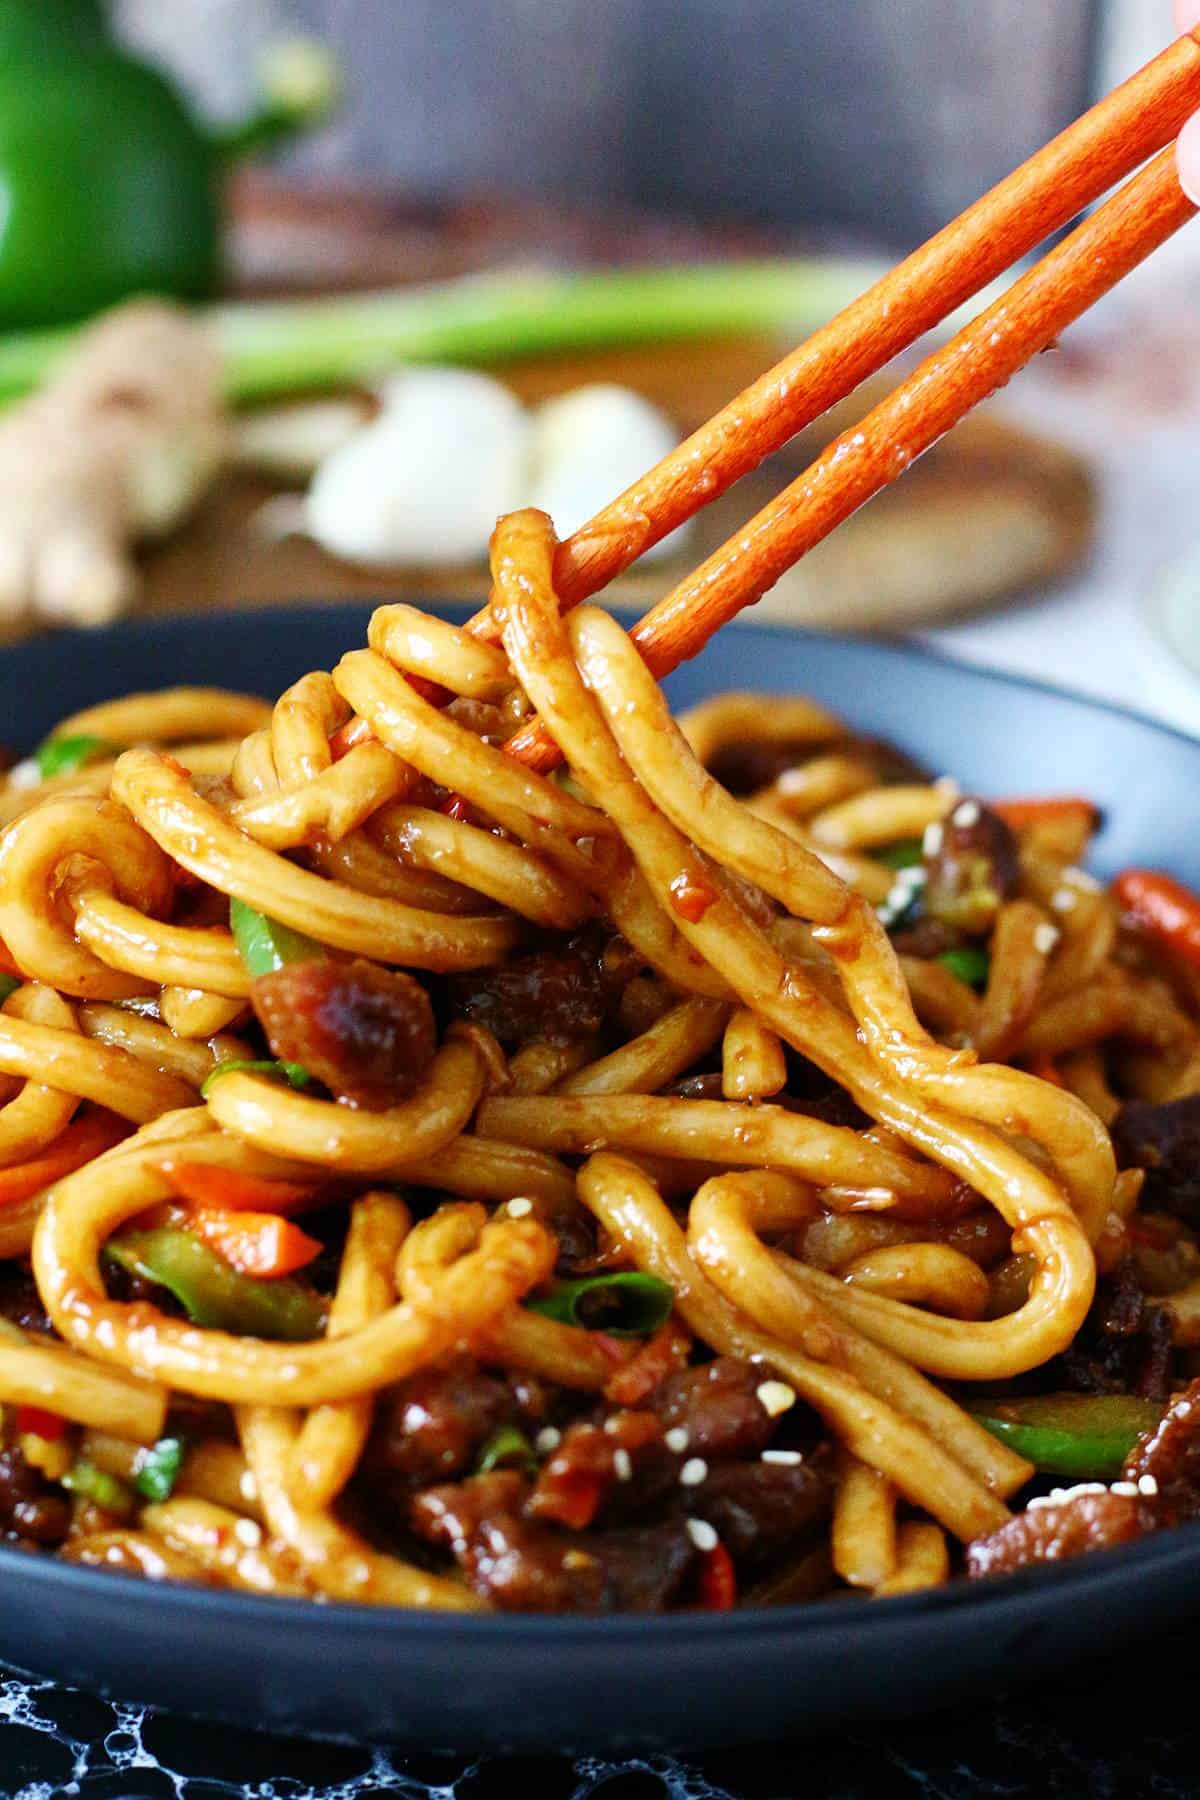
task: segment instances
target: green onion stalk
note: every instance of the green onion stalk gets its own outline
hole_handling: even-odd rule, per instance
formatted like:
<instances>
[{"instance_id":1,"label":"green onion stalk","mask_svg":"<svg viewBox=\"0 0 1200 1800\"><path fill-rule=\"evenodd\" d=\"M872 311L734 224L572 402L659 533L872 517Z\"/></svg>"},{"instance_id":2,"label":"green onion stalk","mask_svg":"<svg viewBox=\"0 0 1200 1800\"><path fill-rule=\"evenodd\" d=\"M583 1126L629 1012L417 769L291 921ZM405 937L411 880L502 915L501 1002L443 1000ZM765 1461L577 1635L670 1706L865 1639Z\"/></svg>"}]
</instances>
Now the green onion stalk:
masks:
<instances>
[{"instance_id":1,"label":"green onion stalk","mask_svg":"<svg viewBox=\"0 0 1200 1800\"><path fill-rule=\"evenodd\" d=\"M515 358L614 345L764 333L798 341L859 295L880 272L879 265L861 258L807 258L717 263L658 269L571 273L533 268L510 269L375 294L219 305L199 310L197 317L208 320L224 355L226 396L235 405L365 382L404 362L501 363ZM75 328L9 333L0 344L0 401L15 398L45 382L76 337Z\"/></svg>"}]
</instances>

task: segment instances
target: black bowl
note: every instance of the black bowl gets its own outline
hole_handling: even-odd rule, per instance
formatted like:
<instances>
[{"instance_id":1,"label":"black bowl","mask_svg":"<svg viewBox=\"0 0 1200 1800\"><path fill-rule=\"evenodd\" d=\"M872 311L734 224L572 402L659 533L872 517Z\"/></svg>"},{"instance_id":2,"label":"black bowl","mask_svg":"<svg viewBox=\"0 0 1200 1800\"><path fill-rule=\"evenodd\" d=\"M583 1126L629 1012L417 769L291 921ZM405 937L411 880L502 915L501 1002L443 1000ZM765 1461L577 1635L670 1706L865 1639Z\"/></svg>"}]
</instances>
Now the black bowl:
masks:
<instances>
[{"instance_id":1,"label":"black bowl","mask_svg":"<svg viewBox=\"0 0 1200 1800\"><path fill-rule=\"evenodd\" d=\"M444 1748L608 1752L650 1747L691 1749L795 1735L865 1716L898 1716L1116 1644L1190 1610L1200 1598L1200 1527L1185 1528L1054 1569L868 1604L848 1599L742 1614L587 1620L407 1614L145 1583L0 1549L0 1658L107 1695L268 1729ZM1030 683L980 672L907 648L746 626L730 631L668 684L677 706L730 686L808 693L982 793L1079 792L1095 798L1107 815L1096 858L1101 873L1131 862L1159 865L1200 885L1200 834L1185 829L1200 783L1200 743L1132 715ZM365 636L366 608L339 606L124 625L93 636L37 641L0 655L8 711L0 737L26 748L69 711L113 694L180 681L231 685L272 694L308 668L328 666Z\"/></svg>"}]
</instances>

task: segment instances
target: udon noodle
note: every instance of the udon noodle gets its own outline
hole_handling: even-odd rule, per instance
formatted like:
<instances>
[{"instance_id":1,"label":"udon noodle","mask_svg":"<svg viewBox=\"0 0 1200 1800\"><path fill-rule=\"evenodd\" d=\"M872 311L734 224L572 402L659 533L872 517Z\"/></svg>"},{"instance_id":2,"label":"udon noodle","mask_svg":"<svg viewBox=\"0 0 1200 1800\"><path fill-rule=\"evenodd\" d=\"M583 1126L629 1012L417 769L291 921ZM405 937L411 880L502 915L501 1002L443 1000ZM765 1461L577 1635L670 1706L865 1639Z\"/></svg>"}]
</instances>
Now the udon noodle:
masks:
<instances>
[{"instance_id":1,"label":"udon noodle","mask_svg":"<svg viewBox=\"0 0 1200 1800\"><path fill-rule=\"evenodd\" d=\"M62 722L38 762L18 765L0 793L0 933L10 974L0 1020L1 1520L10 1539L102 1567L282 1594L452 1609L650 1609L803 1599L837 1586L885 1596L937 1584L961 1566L981 1574L1137 1536L1187 1513L1190 1344L1200 1340L1200 1189L1187 1154L1200 1143L1196 902L1142 875L1106 891L1080 868L1098 818L1083 798L981 801L803 699L727 693L676 720L621 625L592 605L559 612L549 521L529 512L500 521L493 547L498 646L401 604L375 611L366 644L267 703L226 691L174 689L103 704ZM562 772L536 774L504 749L536 712L563 754Z\"/></svg>"}]
</instances>

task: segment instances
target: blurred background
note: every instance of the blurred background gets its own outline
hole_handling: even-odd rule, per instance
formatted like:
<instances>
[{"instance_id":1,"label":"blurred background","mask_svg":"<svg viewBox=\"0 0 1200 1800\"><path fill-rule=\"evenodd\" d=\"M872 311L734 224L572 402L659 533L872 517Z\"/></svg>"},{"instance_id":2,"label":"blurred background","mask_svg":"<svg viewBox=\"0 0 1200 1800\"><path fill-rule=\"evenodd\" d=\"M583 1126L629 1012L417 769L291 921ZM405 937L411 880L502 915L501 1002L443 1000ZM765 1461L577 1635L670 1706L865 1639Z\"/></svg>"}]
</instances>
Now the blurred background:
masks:
<instances>
[{"instance_id":1,"label":"blurred background","mask_svg":"<svg viewBox=\"0 0 1200 1800\"><path fill-rule=\"evenodd\" d=\"M134 603L152 610L353 594L482 594L488 523L500 506L541 502L565 533L904 251L934 230L1167 41L1169 0L974 0L658 0L170 0L0 0L0 390L14 402L0 421L0 610L10 629L102 619ZM1002 397L979 412L780 584L758 611L794 624L921 632L952 652L1064 680L1200 729L1200 577L1192 570L1200 384L1199 233L1184 234ZM43 404L63 366L61 329L146 289L221 304L201 319L219 360L195 379L185 431L178 379L154 399L159 436L138 438L127 416L65 431ZM615 602L640 607L734 527L879 394L871 384L617 584ZM78 486L89 529L51 558L33 537L61 509L9 478L35 441ZM108 345L104 389L127 398L131 370L183 368L183 352L135 333ZM136 502L101 517L99 466L136 490ZM145 468L170 437L173 488L145 499ZM128 56L155 71L139 89Z\"/></svg>"}]
</instances>

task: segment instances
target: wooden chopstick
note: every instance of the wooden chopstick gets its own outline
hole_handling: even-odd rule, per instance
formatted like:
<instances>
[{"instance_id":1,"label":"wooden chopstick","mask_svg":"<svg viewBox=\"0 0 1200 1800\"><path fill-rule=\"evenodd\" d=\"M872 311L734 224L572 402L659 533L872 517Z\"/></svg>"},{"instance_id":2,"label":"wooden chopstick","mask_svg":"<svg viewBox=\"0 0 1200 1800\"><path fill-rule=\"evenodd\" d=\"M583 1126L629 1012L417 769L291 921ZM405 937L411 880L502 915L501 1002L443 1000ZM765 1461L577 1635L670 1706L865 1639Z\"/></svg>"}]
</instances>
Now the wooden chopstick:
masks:
<instances>
[{"instance_id":1,"label":"wooden chopstick","mask_svg":"<svg viewBox=\"0 0 1200 1800\"><path fill-rule=\"evenodd\" d=\"M1073 123L729 403L637 482L560 545L555 562L555 588L566 606L598 591L643 553L854 389L1176 136L1185 119L1200 105L1200 34L1182 36ZM491 642L498 636L488 608L471 621L471 629Z\"/></svg>"},{"instance_id":2,"label":"wooden chopstick","mask_svg":"<svg viewBox=\"0 0 1200 1800\"><path fill-rule=\"evenodd\" d=\"M1196 213L1177 180L1173 148L1164 149L989 308L937 351L856 426L835 439L804 473L646 615L631 633L654 674L661 676L702 649L717 629L769 589L783 572L868 499L897 477L941 435L1012 375ZM1105 113L1130 88L1166 98L1177 127L1200 103L1200 35L1183 38L1079 122ZM560 753L536 719L508 742L508 752L542 771L556 765ZM1125 139L1117 147L1093 145L1092 172L1104 187L1109 169L1136 161ZM1129 120L1124 100L1113 115L1141 143L1148 134L1162 142L1161 118ZM677 457L724 422L724 433L737 435L739 400L711 421L675 453ZM785 368L840 324L836 319L779 367ZM674 459L669 457L636 486L648 489ZM481 635L494 635L486 611L472 623ZM878 296L914 258L870 291ZM832 375L860 362L850 351ZM955 235L953 225L916 256ZM699 505L716 492L704 481ZM922 316L931 302L919 295L915 303ZM1023 167L1029 171L1047 154L1042 151ZM855 315L864 302L856 302L839 320ZM1053 158L1039 179L1053 179ZM700 466L691 452L692 484ZM1047 152L1072 137L1073 126Z\"/></svg>"}]
</instances>

